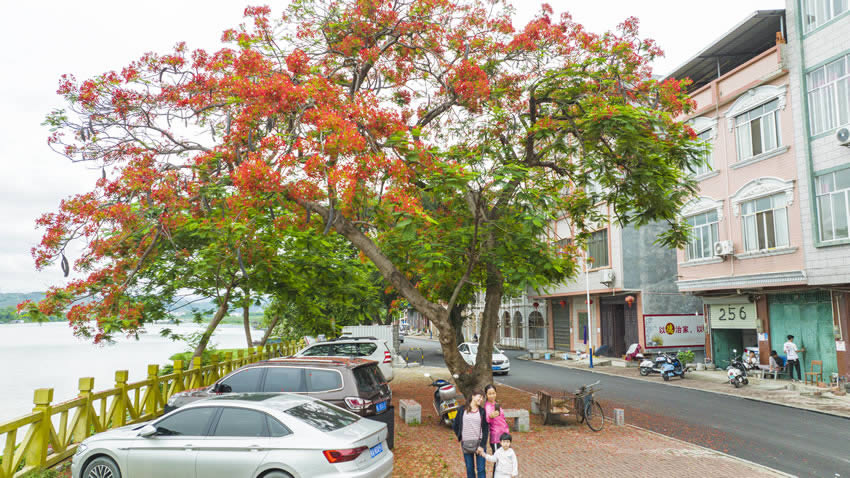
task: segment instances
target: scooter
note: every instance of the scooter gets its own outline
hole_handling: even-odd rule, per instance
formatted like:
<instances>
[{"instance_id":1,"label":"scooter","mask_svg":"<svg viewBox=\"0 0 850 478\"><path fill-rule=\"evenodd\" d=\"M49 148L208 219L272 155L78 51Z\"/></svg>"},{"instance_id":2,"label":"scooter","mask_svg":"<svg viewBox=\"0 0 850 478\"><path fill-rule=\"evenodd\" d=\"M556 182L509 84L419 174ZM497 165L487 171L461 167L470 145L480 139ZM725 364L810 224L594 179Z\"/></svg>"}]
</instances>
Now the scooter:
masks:
<instances>
[{"instance_id":1,"label":"scooter","mask_svg":"<svg viewBox=\"0 0 850 478\"><path fill-rule=\"evenodd\" d=\"M436 388L434 392L433 406L439 418L441 423L450 427L453 425L453 421L457 413L461 406L457 399L458 396L456 388L452 383L442 379L436 379L429 385ZM431 378L430 374L425 373L425 377ZM456 374L454 377L457 378Z\"/></svg>"},{"instance_id":2,"label":"scooter","mask_svg":"<svg viewBox=\"0 0 850 478\"><path fill-rule=\"evenodd\" d=\"M727 377L729 381L735 388L739 388L743 385L747 385L749 382L747 375L748 370L753 369L750 365L742 360L740 356L736 356L737 350L733 349L733 355L730 360L730 364L727 368Z\"/></svg>"},{"instance_id":3,"label":"scooter","mask_svg":"<svg viewBox=\"0 0 850 478\"><path fill-rule=\"evenodd\" d=\"M680 361L677 357L667 353L662 353L655 357L654 362L649 360L643 360L640 364L640 375L647 376L651 373L660 373L665 381L669 381L671 377L678 376L685 379L685 369Z\"/></svg>"}]
</instances>

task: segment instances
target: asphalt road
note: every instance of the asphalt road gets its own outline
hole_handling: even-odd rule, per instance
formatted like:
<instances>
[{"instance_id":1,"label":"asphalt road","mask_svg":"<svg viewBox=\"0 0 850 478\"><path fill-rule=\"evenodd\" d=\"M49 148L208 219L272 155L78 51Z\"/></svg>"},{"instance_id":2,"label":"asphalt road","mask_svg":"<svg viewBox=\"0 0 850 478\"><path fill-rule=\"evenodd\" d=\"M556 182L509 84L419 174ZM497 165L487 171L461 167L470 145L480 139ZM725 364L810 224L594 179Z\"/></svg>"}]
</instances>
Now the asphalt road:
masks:
<instances>
[{"instance_id":1,"label":"asphalt road","mask_svg":"<svg viewBox=\"0 0 850 478\"><path fill-rule=\"evenodd\" d=\"M510 375L496 377L496 381L533 392L542 389L555 393L573 391L583 384L600 380L601 391L597 395L608 413L612 407L625 408L626 422L663 434L720 451L794 475L805 477L850 477L850 419L686 388L655 383L560 367L517 359L523 352L506 351L512 363ZM445 366L437 341L407 338L401 348L402 355L410 347L422 347L425 355L425 365Z\"/></svg>"}]
</instances>

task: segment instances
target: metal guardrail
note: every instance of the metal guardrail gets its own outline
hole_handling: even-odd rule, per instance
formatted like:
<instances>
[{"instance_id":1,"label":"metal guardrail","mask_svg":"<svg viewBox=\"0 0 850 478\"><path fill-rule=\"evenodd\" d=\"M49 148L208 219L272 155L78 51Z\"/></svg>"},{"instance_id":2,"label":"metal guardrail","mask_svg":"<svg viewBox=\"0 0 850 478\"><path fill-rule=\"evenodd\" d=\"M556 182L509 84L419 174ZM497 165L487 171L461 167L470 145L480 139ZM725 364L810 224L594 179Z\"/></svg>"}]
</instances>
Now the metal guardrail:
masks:
<instances>
[{"instance_id":1,"label":"metal guardrail","mask_svg":"<svg viewBox=\"0 0 850 478\"><path fill-rule=\"evenodd\" d=\"M159 365L148 365L148 379L128 384L128 370L115 371L115 387L94 393L94 377L79 378L79 397L54 405L52 388L37 389L34 393L34 407L31 413L0 424L0 443L3 447L0 457L0 478L19 477L31 471L53 466L73 455L79 443L93 434L126 425L150 420L162 414L165 404L173 394L189 389L207 386L241 366L266 359L294 354L304 343L292 341L286 343L269 344L264 347L257 347L225 353L222 361L216 353L212 357L212 363L202 366L200 357L194 358L190 368L186 369L182 360L174 360L173 373L159 376Z\"/></svg>"}]
</instances>

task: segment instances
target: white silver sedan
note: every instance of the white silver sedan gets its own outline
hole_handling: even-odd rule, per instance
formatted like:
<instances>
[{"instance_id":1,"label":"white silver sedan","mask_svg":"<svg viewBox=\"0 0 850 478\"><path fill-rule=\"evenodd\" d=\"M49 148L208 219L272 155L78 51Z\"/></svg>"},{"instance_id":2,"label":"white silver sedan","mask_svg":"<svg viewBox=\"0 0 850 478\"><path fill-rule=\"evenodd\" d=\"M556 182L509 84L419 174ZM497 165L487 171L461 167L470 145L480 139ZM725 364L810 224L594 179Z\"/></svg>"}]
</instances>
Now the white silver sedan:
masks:
<instances>
[{"instance_id":1,"label":"white silver sedan","mask_svg":"<svg viewBox=\"0 0 850 478\"><path fill-rule=\"evenodd\" d=\"M494 345L492 355L492 368L493 374L500 373L506 375L510 372L510 362L507 356L504 355L501 350ZM465 361L470 365L474 365L477 356L478 348L478 343L470 342L464 342L458 346L458 350Z\"/></svg>"},{"instance_id":2,"label":"white silver sedan","mask_svg":"<svg viewBox=\"0 0 850 478\"><path fill-rule=\"evenodd\" d=\"M193 402L151 422L132 425L101 433L87 439L80 444L72 461L72 478L158 478L163 477L196 478L274 478L391 477L393 468L393 455L386 444L387 428L385 424L364 418L325 402L301 395L289 394L235 394Z\"/></svg>"}]
</instances>

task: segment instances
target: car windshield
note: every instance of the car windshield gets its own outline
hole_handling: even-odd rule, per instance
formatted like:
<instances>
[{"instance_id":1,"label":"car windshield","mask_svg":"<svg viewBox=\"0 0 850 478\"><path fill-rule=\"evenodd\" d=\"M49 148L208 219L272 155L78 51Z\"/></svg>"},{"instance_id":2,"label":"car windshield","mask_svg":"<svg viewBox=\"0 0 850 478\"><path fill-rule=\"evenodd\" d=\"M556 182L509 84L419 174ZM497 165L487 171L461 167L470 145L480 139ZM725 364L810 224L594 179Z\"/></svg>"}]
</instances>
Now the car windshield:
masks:
<instances>
[{"instance_id":1,"label":"car windshield","mask_svg":"<svg viewBox=\"0 0 850 478\"><path fill-rule=\"evenodd\" d=\"M355 422L361 418L354 414L318 401L312 401L287 409L284 413L292 416L320 430L328 432L342 428Z\"/></svg>"},{"instance_id":2,"label":"car windshield","mask_svg":"<svg viewBox=\"0 0 850 478\"><path fill-rule=\"evenodd\" d=\"M470 344L469 346L471 354L477 354L477 349L478 345ZM502 351L495 346L493 348L493 354L502 354Z\"/></svg>"}]
</instances>

